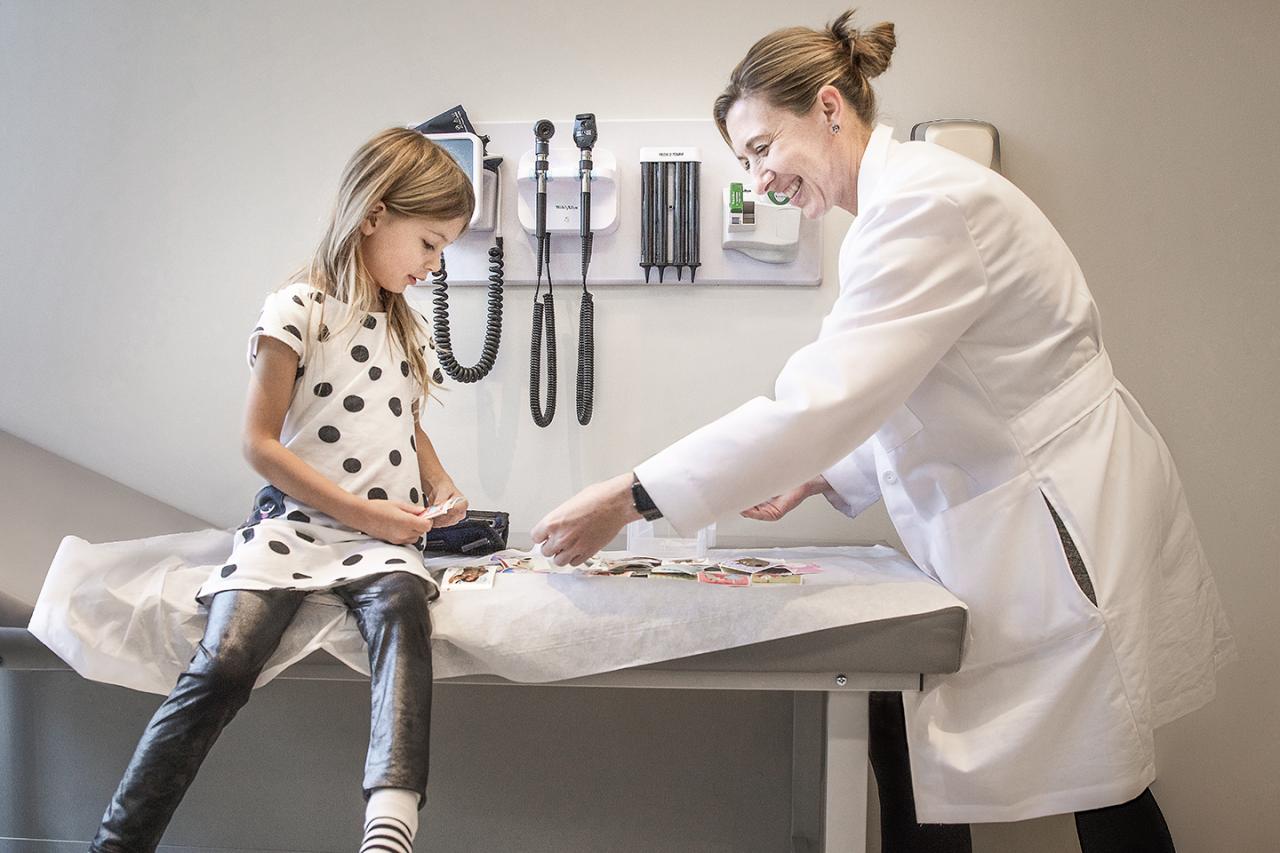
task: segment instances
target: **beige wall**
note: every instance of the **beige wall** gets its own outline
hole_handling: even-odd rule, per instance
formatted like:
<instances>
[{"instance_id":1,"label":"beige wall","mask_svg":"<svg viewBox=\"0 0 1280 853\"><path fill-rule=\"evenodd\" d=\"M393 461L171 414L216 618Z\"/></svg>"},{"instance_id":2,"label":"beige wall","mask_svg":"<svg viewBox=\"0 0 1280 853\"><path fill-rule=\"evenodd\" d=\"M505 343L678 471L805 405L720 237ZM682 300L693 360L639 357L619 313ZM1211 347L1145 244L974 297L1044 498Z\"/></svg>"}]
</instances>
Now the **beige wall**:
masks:
<instances>
[{"instance_id":1,"label":"beige wall","mask_svg":"<svg viewBox=\"0 0 1280 853\"><path fill-rule=\"evenodd\" d=\"M488 5L415 3L48 3L8 0L0 8L0 318L0 428L178 509L166 526L193 516L228 525L244 513L256 479L239 461L237 431L244 379L243 340L261 299L308 251L347 153L375 128L427 116L461 101L477 120L561 119L586 109L608 118L703 118L728 71L753 39L779 25L822 23L842 7L806 2ZM1273 37L1280 31L1280 6L1272 1L1150 4L1048 0L863 2L861 21L895 20L901 42L892 68L880 82L883 116L902 135L918 120L960 116L988 119L1001 129L1006 174L1042 206L1076 252L1102 310L1106 341L1120 373L1172 446L1242 648L1243 661L1223 674L1218 701L1161 733L1159 794L1183 851L1266 850L1280 834L1273 812L1280 766L1276 558L1280 545L1273 494L1280 458L1273 438L1280 346L1275 233L1280 216L1280 103ZM751 395L766 391L788 352L811 337L834 292L830 274L820 290L598 290L597 419L581 430L567 407L550 430L537 430L526 415L529 290L510 289L502 357L492 380L453 392L427 426L475 505L511 510L519 537L557 497L622 469ZM880 509L853 524L816 505L773 529L734 520L723 529L737 539L832 542L893 538ZM979 830L983 849L1071 850L1067 822ZM104 537L137 535L153 522L112 507L81 507L68 495L68 514L92 514ZM6 470L0 500L22 503L36 486ZM458 328L479 319L481 293L455 295ZM47 529L6 531L10 540L56 536L64 522L50 514ZM836 215L826 225L831 246L848 221ZM576 299L564 297L561 314L576 318Z\"/></svg>"}]
</instances>

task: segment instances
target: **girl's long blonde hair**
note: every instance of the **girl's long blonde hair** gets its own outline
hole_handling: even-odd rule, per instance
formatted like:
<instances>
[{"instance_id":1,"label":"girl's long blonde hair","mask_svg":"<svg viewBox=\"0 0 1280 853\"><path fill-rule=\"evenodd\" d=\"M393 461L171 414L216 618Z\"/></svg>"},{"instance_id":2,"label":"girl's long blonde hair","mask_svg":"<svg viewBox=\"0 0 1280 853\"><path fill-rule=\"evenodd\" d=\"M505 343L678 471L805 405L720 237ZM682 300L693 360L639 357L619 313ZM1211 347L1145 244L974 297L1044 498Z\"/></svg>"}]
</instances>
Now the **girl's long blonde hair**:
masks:
<instances>
[{"instance_id":1,"label":"girl's long blonde hair","mask_svg":"<svg viewBox=\"0 0 1280 853\"><path fill-rule=\"evenodd\" d=\"M303 281L352 308L341 329L370 312L386 311L388 333L399 344L415 378L425 394L433 384L422 349L425 344L417 322L403 295L382 290L366 271L361 255L361 225L379 201L393 214L448 220L461 218L469 222L476 202L469 178L447 152L413 129L390 128L375 135L354 153L344 170L330 219L310 263L292 277L291 282Z\"/></svg>"}]
</instances>

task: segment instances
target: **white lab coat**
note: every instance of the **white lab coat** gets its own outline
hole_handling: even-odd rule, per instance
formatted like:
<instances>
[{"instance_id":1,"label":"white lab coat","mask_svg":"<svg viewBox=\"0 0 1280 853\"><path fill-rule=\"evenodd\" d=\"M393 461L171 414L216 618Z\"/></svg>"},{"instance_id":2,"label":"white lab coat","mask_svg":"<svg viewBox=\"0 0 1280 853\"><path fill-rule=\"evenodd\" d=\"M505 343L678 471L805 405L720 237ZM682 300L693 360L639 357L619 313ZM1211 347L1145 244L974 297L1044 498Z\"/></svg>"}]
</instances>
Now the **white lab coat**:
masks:
<instances>
[{"instance_id":1,"label":"white lab coat","mask_svg":"<svg viewBox=\"0 0 1280 853\"><path fill-rule=\"evenodd\" d=\"M970 606L970 629L961 671L927 680L923 692L904 696L918 817L925 822L1009 821L1117 804L1141 793L1154 777L1153 729L1204 704L1214 695L1214 670L1236 652L1169 450L1135 400L1116 379L1102 342L1096 308L1077 263L1050 223L1029 199L999 175L933 144L895 142L890 127L875 128L859 168L857 216L840 250L840 291L816 341L792 355L777 379L774 399L756 398L672 445L635 469L657 506L683 534L824 473L836 507L852 516L882 498L912 560ZM1072 575L1046 500L1057 510L1083 559L1098 600L1095 607Z\"/></svg>"}]
</instances>

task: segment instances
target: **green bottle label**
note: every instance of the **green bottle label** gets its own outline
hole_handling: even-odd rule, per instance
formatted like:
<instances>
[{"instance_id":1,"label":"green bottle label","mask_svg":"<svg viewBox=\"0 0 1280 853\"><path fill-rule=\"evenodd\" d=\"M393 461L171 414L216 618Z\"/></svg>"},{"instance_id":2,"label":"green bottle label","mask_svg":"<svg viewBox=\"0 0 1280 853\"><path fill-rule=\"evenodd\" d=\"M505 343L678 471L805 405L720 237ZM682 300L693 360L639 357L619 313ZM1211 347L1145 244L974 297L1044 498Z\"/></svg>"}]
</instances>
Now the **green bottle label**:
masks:
<instances>
[{"instance_id":1,"label":"green bottle label","mask_svg":"<svg viewBox=\"0 0 1280 853\"><path fill-rule=\"evenodd\" d=\"M743 212L743 184L738 182L734 182L730 184L729 208L731 213L740 214Z\"/></svg>"}]
</instances>

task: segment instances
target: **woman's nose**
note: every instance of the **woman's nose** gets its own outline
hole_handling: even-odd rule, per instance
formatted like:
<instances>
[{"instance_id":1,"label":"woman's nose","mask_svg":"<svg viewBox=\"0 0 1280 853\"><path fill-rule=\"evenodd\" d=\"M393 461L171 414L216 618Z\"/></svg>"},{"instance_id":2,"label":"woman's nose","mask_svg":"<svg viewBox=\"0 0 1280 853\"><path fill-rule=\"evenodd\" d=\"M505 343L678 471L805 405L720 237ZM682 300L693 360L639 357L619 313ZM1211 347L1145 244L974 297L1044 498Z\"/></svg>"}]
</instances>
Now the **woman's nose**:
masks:
<instances>
[{"instance_id":1,"label":"woman's nose","mask_svg":"<svg viewBox=\"0 0 1280 853\"><path fill-rule=\"evenodd\" d=\"M772 183L776 176L773 171L758 166L754 169L755 191L756 195L763 195Z\"/></svg>"}]
</instances>

